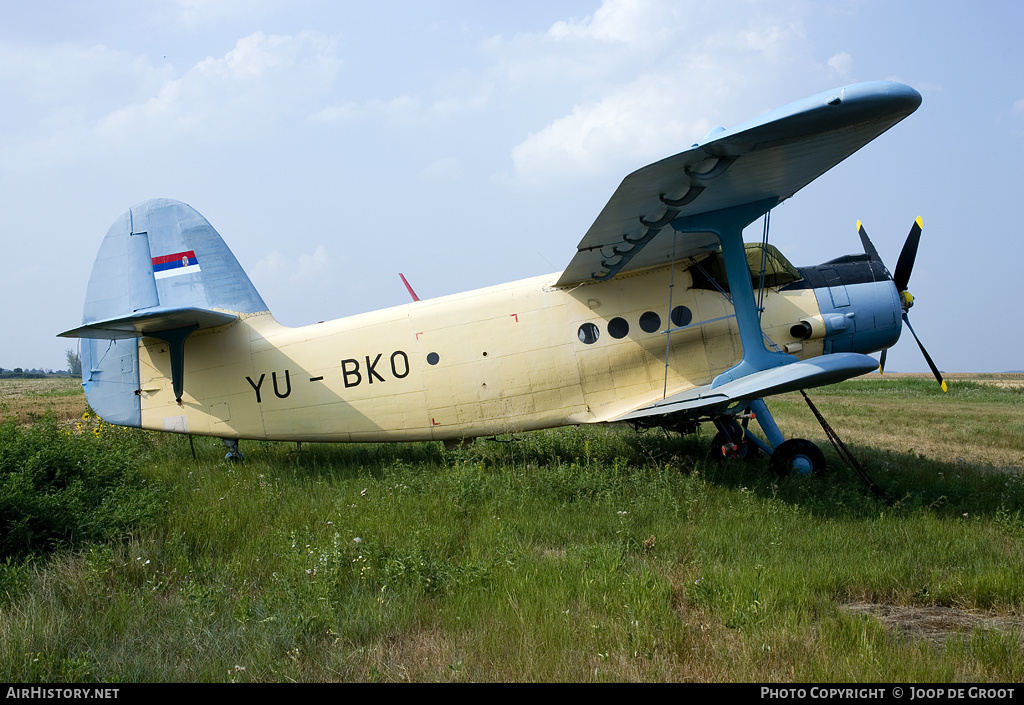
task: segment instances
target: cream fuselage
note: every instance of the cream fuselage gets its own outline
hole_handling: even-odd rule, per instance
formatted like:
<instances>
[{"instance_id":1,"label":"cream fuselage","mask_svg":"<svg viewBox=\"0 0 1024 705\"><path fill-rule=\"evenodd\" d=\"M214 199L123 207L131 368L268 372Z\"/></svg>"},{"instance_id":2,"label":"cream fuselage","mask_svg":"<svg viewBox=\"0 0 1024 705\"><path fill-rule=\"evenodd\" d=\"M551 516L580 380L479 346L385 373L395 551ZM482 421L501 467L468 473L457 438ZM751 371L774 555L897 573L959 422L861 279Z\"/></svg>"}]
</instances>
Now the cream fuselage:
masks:
<instances>
[{"instance_id":1,"label":"cream fuselage","mask_svg":"<svg viewBox=\"0 0 1024 705\"><path fill-rule=\"evenodd\" d=\"M743 357L731 303L719 292L691 288L692 280L686 268L666 266L564 289L555 287L556 274L405 305L298 328L283 327L267 312L245 316L229 326L195 332L188 338L185 351L184 394L179 406L171 389L168 345L151 337L139 340L142 427L224 437L306 441L446 440L608 420L669 395L707 383ZM820 314L813 289L766 291L761 328L775 345L801 348L794 354L803 359L822 354L821 338L797 342L789 328L799 320ZM695 325L667 334L670 307L687 306ZM656 313L661 321L652 333L642 329L639 320L646 311ZM628 323L628 333L617 339L610 334L608 322L617 317ZM580 340L580 326L589 322L597 326L598 339L590 344Z\"/></svg>"}]
</instances>

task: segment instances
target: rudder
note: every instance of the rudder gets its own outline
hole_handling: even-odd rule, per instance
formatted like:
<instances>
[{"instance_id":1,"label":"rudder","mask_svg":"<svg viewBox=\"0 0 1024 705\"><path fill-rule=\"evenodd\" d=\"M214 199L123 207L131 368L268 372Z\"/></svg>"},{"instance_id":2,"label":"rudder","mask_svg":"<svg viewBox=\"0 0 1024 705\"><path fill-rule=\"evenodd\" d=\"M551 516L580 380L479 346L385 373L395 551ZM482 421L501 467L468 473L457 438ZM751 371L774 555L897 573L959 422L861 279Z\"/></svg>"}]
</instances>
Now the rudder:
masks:
<instances>
[{"instance_id":1,"label":"rudder","mask_svg":"<svg viewBox=\"0 0 1024 705\"><path fill-rule=\"evenodd\" d=\"M211 224L189 205L168 199L154 199L132 207L114 222L102 242L92 270L86 296L82 326L59 335L82 338L83 383L89 403L100 416L113 423L136 426L141 424L137 338L147 336L164 340L170 346L172 377L176 399L182 398L184 342L194 330L228 324L242 315L267 311L267 307L238 262Z\"/></svg>"}]
</instances>

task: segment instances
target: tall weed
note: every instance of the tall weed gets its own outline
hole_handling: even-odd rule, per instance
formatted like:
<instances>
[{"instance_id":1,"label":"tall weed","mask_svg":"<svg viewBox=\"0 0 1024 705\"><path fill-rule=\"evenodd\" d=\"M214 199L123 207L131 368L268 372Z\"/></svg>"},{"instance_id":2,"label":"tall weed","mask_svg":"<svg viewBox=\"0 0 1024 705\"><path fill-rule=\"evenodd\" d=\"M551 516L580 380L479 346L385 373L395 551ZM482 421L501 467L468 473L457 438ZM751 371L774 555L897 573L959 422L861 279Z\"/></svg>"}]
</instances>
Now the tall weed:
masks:
<instances>
[{"instance_id":1,"label":"tall weed","mask_svg":"<svg viewBox=\"0 0 1024 705\"><path fill-rule=\"evenodd\" d=\"M32 426L19 426L12 419L0 424L0 557L17 557L114 537L146 518L151 518L156 510L157 489L148 485L138 468L146 459L148 440L145 434L109 425L88 414L72 428L59 425L54 416L49 414Z\"/></svg>"}]
</instances>

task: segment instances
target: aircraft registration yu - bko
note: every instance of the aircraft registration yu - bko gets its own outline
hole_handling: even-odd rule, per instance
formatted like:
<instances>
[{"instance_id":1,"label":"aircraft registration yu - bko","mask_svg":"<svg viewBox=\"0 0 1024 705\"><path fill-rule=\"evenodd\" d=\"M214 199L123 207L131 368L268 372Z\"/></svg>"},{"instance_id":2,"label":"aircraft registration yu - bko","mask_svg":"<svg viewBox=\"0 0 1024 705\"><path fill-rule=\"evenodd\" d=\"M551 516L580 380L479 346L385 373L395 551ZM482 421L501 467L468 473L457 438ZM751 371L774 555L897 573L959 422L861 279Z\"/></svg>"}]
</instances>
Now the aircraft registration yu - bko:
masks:
<instances>
[{"instance_id":1,"label":"aircraft registration yu - bko","mask_svg":"<svg viewBox=\"0 0 1024 705\"><path fill-rule=\"evenodd\" d=\"M83 383L90 406L108 423L222 438L235 453L238 439L344 442L445 441L587 423L623 422L686 432L709 420L719 429L715 444L739 455L761 448L777 469L817 470L825 461L819 448L801 439L786 440L763 402L766 396L838 382L880 368L871 354L895 345L913 299L906 290L921 231L917 220L891 276L861 227L864 254L844 256L816 266L796 268L767 242L744 244L741 231L749 224L913 112L922 101L915 89L896 83L871 81L809 97L728 130L717 128L696 146L627 175L586 234L563 272L296 328L279 325L218 233L199 213L181 202L154 199L133 207L114 222L101 245L88 286L82 326L60 335L82 338ZM752 416L761 427L763 439L746 430Z\"/></svg>"}]
</instances>

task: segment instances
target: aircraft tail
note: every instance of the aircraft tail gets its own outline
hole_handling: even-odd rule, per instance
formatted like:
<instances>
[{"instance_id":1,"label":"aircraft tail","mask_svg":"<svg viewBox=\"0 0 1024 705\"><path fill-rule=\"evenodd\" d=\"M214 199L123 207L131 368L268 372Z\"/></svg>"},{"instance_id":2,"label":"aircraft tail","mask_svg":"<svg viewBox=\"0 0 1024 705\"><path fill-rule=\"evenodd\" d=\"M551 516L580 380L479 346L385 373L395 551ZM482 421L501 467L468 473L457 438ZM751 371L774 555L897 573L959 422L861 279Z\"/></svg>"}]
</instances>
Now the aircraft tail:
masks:
<instances>
[{"instance_id":1,"label":"aircraft tail","mask_svg":"<svg viewBox=\"0 0 1024 705\"><path fill-rule=\"evenodd\" d=\"M267 307L222 238L203 216L186 204L166 199L153 199L133 207L114 221L99 249L88 284L82 326L59 335L83 339L81 353L83 381L90 406L105 420L122 425L141 426L141 401L139 393L138 337L147 336L164 340L170 347L173 384L176 397L181 399L185 340L194 330L228 324L240 315L267 311Z\"/></svg>"}]
</instances>

